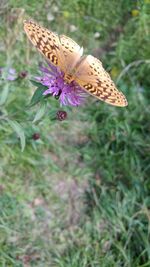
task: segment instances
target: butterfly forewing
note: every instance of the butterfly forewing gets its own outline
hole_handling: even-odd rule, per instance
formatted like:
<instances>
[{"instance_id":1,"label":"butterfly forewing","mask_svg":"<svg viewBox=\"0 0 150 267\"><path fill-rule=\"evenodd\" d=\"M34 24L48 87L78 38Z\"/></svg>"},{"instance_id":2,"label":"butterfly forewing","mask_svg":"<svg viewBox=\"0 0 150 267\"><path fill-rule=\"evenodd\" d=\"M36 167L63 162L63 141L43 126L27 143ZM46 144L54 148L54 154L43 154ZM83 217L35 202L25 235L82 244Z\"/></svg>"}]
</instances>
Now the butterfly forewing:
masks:
<instances>
[{"instance_id":1,"label":"butterfly forewing","mask_svg":"<svg viewBox=\"0 0 150 267\"><path fill-rule=\"evenodd\" d=\"M51 31L50 31L45 28L40 26L34 22L32 21L25 21L24 24L24 29L28 37L33 44L52 64L61 68L62 70L65 69L64 62L65 62L60 50L60 45L59 36Z\"/></svg>"},{"instance_id":2,"label":"butterfly forewing","mask_svg":"<svg viewBox=\"0 0 150 267\"><path fill-rule=\"evenodd\" d=\"M120 92L119 92L114 83L111 79L110 76L104 69L101 62L96 58L90 55L86 57L85 57L77 67L75 74L76 79L75 77L77 83L88 92L99 99L108 103L112 105L119 106L125 106L127 105L127 101L124 95Z\"/></svg>"}]
</instances>

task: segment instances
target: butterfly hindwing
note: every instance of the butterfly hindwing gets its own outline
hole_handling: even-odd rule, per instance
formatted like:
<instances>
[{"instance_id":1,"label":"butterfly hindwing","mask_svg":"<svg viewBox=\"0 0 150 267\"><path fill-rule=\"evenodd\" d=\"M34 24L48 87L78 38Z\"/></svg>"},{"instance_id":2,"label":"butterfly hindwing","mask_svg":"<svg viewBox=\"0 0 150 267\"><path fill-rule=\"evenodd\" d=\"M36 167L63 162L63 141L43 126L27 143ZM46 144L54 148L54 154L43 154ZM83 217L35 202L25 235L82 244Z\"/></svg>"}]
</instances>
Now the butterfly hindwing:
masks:
<instances>
[{"instance_id":1,"label":"butterfly hindwing","mask_svg":"<svg viewBox=\"0 0 150 267\"><path fill-rule=\"evenodd\" d=\"M104 101L112 105L119 106L125 106L127 105L127 101L124 95L120 92L118 90L115 85L110 76L104 69L101 62L96 58L90 55L84 58L78 66L75 75L77 83L84 89L92 95L103 101Z\"/></svg>"},{"instance_id":2,"label":"butterfly hindwing","mask_svg":"<svg viewBox=\"0 0 150 267\"><path fill-rule=\"evenodd\" d=\"M80 59L81 55L82 57L83 50L75 41L68 37L64 35L60 35L61 50L62 50L65 59L66 65L66 71L72 71L75 66Z\"/></svg>"}]
</instances>

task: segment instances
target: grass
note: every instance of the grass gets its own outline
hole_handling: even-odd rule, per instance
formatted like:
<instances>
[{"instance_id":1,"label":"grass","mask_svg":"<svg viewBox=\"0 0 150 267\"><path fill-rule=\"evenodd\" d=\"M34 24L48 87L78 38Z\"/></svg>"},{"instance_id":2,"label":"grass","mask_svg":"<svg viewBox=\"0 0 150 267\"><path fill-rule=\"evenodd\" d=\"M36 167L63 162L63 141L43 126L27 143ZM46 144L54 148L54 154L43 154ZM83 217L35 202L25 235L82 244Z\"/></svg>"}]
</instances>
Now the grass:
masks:
<instances>
[{"instance_id":1,"label":"grass","mask_svg":"<svg viewBox=\"0 0 150 267\"><path fill-rule=\"evenodd\" d=\"M150 250L149 241L150 221L149 208L150 204L149 193L149 154L150 150L148 89L149 83L148 75L149 69L149 49L148 45L149 39L148 0L142 1L110 1L70 1L62 0L58 2L54 1L32 1L12 0L8 2L3 0L1 4L0 33L1 39L0 66L14 66L18 72L24 70L28 71L28 76L24 79L19 79L9 84L9 91L3 104L0 108L1 113L0 136L1 149L0 154L1 159L0 164L0 266L5 267L49 266L70 267L150 267ZM22 28L22 20L29 17L33 18L49 28L68 35L85 47L85 52L93 54L102 59L106 68L111 72L112 77L115 81L130 63L142 60L142 64L134 65L121 75L118 84L127 97L129 104L127 108L122 109L109 106L90 97L86 106L80 108L66 109L68 113L68 120L63 122L51 121L48 115L38 124L31 123L35 115L37 108L25 109L35 89L28 80L36 74L37 64L42 58L27 41ZM20 149L20 143L16 135L7 123L2 119L4 115L22 124L26 138L26 146L23 154ZM47 19L48 12L55 16L51 23ZM76 32L70 32L70 25L74 25L78 28ZM57 110L60 105L54 100L51 105ZM35 133L41 134L39 140L32 139ZM100 32L100 38L94 39L94 32Z\"/></svg>"}]
</instances>

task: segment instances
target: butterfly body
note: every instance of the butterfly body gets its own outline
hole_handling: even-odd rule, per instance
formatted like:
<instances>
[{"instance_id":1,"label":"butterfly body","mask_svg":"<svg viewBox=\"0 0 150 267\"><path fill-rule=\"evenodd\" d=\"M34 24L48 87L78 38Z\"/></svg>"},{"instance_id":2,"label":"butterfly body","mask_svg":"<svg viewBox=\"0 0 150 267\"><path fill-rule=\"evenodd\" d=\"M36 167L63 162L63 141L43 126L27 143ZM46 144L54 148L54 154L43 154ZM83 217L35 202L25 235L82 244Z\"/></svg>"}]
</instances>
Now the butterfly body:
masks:
<instances>
[{"instance_id":1,"label":"butterfly body","mask_svg":"<svg viewBox=\"0 0 150 267\"><path fill-rule=\"evenodd\" d=\"M127 106L127 101L123 93L118 90L108 74L103 67L101 61L94 57L90 55L86 56L82 56L84 50L77 43L70 38L64 35L59 36L53 32L41 26L34 22L29 20L24 22L24 29L28 37L33 44L46 58L49 62L60 69L60 71L64 73L64 81L69 84L74 81L84 90L90 94L94 96L100 100L107 102L109 104L122 107Z\"/></svg>"},{"instance_id":2,"label":"butterfly body","mask_svg":"<svg viewBox=\"0 0 150 267\"><path fill-rule=\"evenodd\" d=\"M68 73L64 74L64 81L69 84L73 81L74 81L74 76L71 74Z\"/></svg>"}]
</instances>

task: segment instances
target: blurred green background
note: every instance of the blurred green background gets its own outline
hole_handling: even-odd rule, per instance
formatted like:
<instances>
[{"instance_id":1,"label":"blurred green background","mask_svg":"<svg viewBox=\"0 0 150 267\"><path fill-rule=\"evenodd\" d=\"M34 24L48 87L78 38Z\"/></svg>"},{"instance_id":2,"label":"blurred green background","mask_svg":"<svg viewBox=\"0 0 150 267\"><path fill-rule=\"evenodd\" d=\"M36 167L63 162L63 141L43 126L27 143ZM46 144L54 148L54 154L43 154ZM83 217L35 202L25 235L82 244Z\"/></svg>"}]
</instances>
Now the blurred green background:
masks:
<instances>
[{"instance_id":1,"label":"blurred green background","mask_svg":"<svg viewBox=\"0 0 150 267\"><path fill-rule=\"evenodd\" d=\"M17 79L13 81L1 81L0 98L0 218L0 267L41 267L45 266L74 267L150 267L150 176L150 156L149 92L150 50L149 45L150 35L150 0L144 0L92 0L62 0L58 1L0 0L0 67L8 69L12 68L16 69ZM41 56L28 41L23 30L23 19L32 18L40 24L54 31L68 35L82 46L86 54L91 54L99 58L118 86L126 96L129 104L127 108L117 108L106 104L89 97L84 107L65 109L68 113L68 119L62 122L50 120L49 116L45 116L39 123L31 123L38 107L26 109L35 88L29 81L37 72L38 64L43 60ZM19 139L9 123L5 120L5 116L20 123L25 134L26 140L25 150L21 152ZM60 105L55 99L53 105L57 111Z\"/></svg>"}]
</instances>

